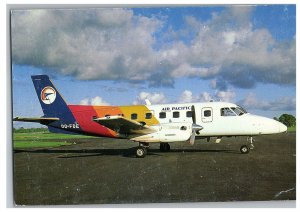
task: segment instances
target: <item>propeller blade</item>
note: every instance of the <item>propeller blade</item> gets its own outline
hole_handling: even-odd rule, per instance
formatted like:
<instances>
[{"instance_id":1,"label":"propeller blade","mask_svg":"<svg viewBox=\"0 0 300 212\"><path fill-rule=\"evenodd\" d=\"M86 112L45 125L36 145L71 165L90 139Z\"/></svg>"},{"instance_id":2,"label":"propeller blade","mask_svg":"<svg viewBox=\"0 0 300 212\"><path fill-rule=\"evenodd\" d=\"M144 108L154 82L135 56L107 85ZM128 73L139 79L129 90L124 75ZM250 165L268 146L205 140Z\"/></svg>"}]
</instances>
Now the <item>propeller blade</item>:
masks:
<instances>
[{"instance_id":1,"label":"propeller blade","mask_svg":"<svg viewBox=\"0 0 300 212\"><path fill-rule=\"evenodd\" d=\"M192 118L193 124L196 124L196 119L195 108L193 104L192 107Z\"/></svg>"},{"instance_id":2,"label":"propeller blade","mask_svg":"<svg viewBox=\"0 0 300 212\"><path fill-rule=\"evenodd\" d=\"M195 137L196 133L193 129L189 142L191 145L194 145Z\"/></svg>"}]
</instances>

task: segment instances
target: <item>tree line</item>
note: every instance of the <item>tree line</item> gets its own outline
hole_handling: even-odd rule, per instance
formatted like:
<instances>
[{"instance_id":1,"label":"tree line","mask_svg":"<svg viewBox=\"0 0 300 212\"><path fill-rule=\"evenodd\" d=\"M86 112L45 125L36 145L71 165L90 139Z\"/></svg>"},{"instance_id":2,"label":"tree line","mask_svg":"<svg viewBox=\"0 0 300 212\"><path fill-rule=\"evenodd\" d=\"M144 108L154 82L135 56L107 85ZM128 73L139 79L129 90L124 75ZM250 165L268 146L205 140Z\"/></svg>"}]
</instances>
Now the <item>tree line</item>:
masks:
<instances>
[{"instance_id":1,"label":"tree line","mask_svg":"<svg viewBox=\"0 0 300 212\"><path fill-rule=\"evenodd\" d=\"M279 118L275 117L273 118L276 120L284 124L288 127L292 127L296 126L296 119L293 115L287 114L282 114Z\"/></svg>"},{"instance_id":2,"label":"tree line","mask_svg":"<svg viewBox=\"0 0 300 212\"><path fill-rule=\"evenodd\" d=\"M49 128L25 128L21 127L17 129L15 128L13 128L13 132L16 133L24 133L39 132L49 132L48 129Z\"/></svg>"}]
</instances>

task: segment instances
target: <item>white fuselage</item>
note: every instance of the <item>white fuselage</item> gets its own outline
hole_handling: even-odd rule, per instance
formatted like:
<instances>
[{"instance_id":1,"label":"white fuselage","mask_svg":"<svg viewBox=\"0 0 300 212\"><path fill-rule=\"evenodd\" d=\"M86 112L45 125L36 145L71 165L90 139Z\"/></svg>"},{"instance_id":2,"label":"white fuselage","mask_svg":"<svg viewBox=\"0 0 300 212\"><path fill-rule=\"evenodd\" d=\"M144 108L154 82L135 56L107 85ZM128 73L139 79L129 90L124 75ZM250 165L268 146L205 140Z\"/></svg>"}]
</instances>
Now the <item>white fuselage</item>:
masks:
<instances>
[{"instance_id":1,"label":"white fuselage","mask_svg":"<svg viewBox=\"0 0 300 212\"><path fill-rule=\"evenodd\" d=\"M194 106L196 118L196 124L202 126L202 130L198 131L197 136L203 137L224 136L249 136L265 134L274 134L283 132L287 130L287 127L278 121L260 116L249 114L237 105L235 104L223 102L208 102L204 103L194 103L176 104L154 105L147 105L147 106L162 125L169 123L192 123L192 118L188 111L191 111L191 107Z\"/></svg>"}]
</instances>

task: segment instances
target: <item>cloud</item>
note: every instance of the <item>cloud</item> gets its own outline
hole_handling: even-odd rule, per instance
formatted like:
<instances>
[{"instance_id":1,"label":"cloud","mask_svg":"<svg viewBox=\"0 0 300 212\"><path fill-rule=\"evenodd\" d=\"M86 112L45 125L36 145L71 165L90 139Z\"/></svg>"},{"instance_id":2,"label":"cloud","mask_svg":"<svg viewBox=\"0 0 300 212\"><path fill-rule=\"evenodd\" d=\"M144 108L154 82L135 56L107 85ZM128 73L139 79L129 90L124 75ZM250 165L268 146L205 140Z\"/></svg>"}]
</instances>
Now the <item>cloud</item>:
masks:
<instances>
[{"instance_id":1,"label":"cloud","mask_svg":"<svg viewBox=\"0 0 300 212\"><path fill-rule=\"evenodd\" d=\"M111 79L114 80L136 80L140 81L151 78L151 73L155 66L155 52L152 47L155 41L153 34L161 25L161 21L155 18L149 18L141 16L134 16L132 10L126 9L75 9L73 10L32 10L14 11L12 14L12 58L14 63L51 69L66 75L71 75L81 80Z\"/></svg>"},{"instance_id":2,"label":"cloud","mask_svg":"<svg viewBox=\"0 0 300 212\"><path fill-rule=\"evenodd\" d=\"M90 99L88 98L82 99L79 104L82 105L95 105L102 106L106 106L110 105L110 104L103 100L102 97L97 96L95 97Z\"/></svg>"},{"instance_id":3,"label":"cloud","mask_svg":"<svg viewBox=\"0 0 300 212\"><path fill-rule=\"evenodd\" d=\"M216 80L216 85L219 90L228 91L228 85L239 88L252 88L258 83L267 83L295 86L296 66L296 43L295 36L292 40L277 41L267 28L254 28L251 19L254 6L228 6L220 13L213 12L211 18L205 21L198 20L199 17L187 16L183 18L186 22L185 27L175 30L169 22L167 17L163 18L156 16L146 17L142 15L135 15L131 9L112 8L98 9L48 10L16 10L12 12L11 19L12 45L12 59L15 64L27 65L42 68L48 71L55 71L61 74L73 76L80 80L120 80L132 83L146 83L149 87L173 86L176 79L183 77L192 77L202 79ZM160 36L168 38L165 42L158 42Z\"/></svg>"},{"instance_id":4,"label":"cloud","mask_svg":"<svg viewBox=\"0 0 300 212\"><path fill-rule=\"evenodd\" d=\"M249 109L263 110L268 111L291 111L296 110L296 98L294 97L287 96L278 98L278 99L271 101L269 101L257 99L256 95L253 93L249 93L246 97L238 102L240 105L245 107Z\"/></svg>"},{"instance_id":5,"label":"cloud","mask_svg":"<svg viewBox=\"0 0 300 212\"><path fill-rule=\"evenodd\" d=\"M189 90L185 90L181 95L179 98L179 102L182 103L189 103L194 101L194 98L192 92Z\"/></svg>"},{"instance_id":6,"label":"cloud","mask_svg":"<svg viewBox=\"0 0 300 212\"><path fill-rule=\"evenodd\" d=\"M234 101L235 96L236 96L235 92L230 90L226 91L216 91L215 94L210 94L207 92L203 92L199 94L193 94L192 91L188 90L184 90L186 91L183 91L178 100L178 103L183 103L200 102L219 101L230 102Z\"/></svg>"},{"instance_id":7,"label":"cloud","mask_svg":"<svg viewBox=\"0 0 300 212\"><path fill-rule=\"evenodd\" d=\"M143 105L145 104L145 100L148 99L151 103L152 104L163 104L168 102L167 98L166 98L164 93L160 92L158 93L154 92L152 93L144 92L140 92L136 99L133 103L135 105L139 104Z\"/></svg>"}]
</instances>

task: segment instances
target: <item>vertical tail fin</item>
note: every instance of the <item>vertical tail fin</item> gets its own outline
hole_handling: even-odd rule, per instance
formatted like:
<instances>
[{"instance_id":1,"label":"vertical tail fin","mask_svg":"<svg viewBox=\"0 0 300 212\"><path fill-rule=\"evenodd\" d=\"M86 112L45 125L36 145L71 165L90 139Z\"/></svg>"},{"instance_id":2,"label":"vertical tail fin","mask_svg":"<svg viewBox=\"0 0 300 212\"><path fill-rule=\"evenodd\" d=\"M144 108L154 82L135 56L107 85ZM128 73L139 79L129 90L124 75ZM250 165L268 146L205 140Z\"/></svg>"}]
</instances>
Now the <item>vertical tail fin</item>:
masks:
<instances>
[{"instance_id":1,"label":"vertical tail fin","mask_svg":"<svg viewBox=\"0 0 300 212\"><path fill-rule=\"evenodd\" d=\"M66 103L52 82L47 75L34 75L36 76L31 76L36 92L42 108L44 115L44 117L55 117L59 118L60 122L60 124L64 124L75 123L76 121L71 111Z\"/></svg>"}]
</instances>

